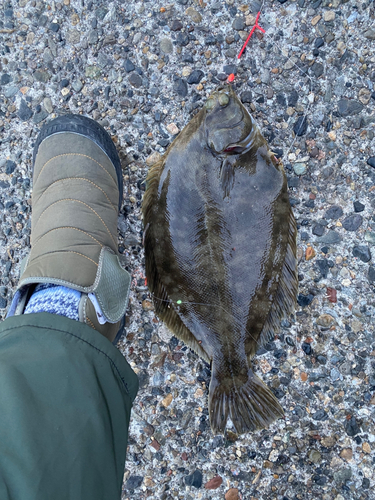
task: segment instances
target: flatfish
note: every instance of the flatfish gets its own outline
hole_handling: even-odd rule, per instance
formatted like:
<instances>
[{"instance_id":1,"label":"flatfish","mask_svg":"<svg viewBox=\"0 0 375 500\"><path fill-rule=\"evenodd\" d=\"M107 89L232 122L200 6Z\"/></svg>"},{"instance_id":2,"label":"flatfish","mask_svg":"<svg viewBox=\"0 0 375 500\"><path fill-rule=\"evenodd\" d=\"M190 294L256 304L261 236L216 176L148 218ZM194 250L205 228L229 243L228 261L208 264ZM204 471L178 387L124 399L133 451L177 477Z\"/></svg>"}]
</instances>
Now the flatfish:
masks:
<instances>
[{"instance_id":1,"label":"flatfish","mask_svg":"<svg viewBox=\"0 0 375 500\"><path fill-rule=\"evenodd\" d=\"M272 391L252 372L251 359L259 348L272 339L279 328L280 319L294 311L297 292L296 226L288 198L286 177L281 163L276 160L255 122L230 86L223 86L210 96L201 110L188 124L171 145L161 160L149 170L143 206L145 261L148 285L153 297L156 313L175 334L211 365L212 375L209 388L209 416L213 432L224 432L229 416L238 434L266 427L284 413Z\"/></svg>"}]
</instances>

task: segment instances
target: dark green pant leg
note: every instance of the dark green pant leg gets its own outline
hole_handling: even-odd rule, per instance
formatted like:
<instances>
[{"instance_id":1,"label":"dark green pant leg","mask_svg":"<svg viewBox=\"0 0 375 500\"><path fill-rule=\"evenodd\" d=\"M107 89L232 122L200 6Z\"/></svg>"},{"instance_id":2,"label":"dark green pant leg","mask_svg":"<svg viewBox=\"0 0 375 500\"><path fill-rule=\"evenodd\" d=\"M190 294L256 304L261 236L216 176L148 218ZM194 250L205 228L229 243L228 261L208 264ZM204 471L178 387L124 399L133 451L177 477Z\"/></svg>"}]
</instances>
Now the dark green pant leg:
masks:
<instances>
[{"instance_id":1,"label":"dark green pant leg","mask_svg":"<svg viewBox=\"0 0 375 500\"><path fill-rule=\"evenodd\" d=\"M87 326L61 316L42 313L7 318L0 326L0 500L120 500L131 407L138 389L138 379L119 351L105 338Z\"/></svg>"}]
</instances>

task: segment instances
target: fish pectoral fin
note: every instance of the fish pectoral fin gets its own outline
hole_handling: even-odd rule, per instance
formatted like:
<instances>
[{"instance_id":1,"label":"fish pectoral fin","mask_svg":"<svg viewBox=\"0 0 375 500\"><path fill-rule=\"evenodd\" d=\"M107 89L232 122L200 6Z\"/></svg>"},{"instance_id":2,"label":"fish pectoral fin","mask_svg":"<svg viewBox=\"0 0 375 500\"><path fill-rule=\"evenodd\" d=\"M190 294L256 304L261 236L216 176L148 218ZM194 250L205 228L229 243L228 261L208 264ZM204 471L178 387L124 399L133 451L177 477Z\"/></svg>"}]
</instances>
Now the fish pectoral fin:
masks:
<instances>
[{"instance_id":1,"label":"fish pectoral fin","mask_svg":"<svg viewBox=\"0 0 375 500\"><path fill-rule=\"evenodd\" d=\"M250 366L247 373L247 377L244 381L242 377L231 377L223 378L221 369L213 361L212 370L212 376L209 388L209 411L211 428L214 433L224 433L228 417L230 417L238 434L250 432L268 427L273 422L284 415L283 410L276 398L269 388L255 375Z\"/></svg>"},{"instance_id":2,"label":"fish pectoral fin","mask_svg":"<svg viewBox=\"0 0 375 500\"><path fill-rule=\"evenodd\" d=\"M298 289L298 278L296 252L296 235L297 231L295 219L290 208L290 217L288 241L286 253L279 284L270 310L260 335L256 349L266 344L274 338L275 334L279 331L280 325L280 321L285 317L294 312L296 305L296 301ZM251 351L250 357L256 353Z\"/></svg>"},{"instance_id":3,"label":"fish pectoral fin","mask_svg":"<svg viewBox=\"0 0 375 500\"><path fill-rule=\"evenodd\" d=\"M227 158L223 160L220 170L221 186L224 194L224 198L229 196L232 188L234 184L235 170L235 165Z\"/></svg>"}]
</instances>

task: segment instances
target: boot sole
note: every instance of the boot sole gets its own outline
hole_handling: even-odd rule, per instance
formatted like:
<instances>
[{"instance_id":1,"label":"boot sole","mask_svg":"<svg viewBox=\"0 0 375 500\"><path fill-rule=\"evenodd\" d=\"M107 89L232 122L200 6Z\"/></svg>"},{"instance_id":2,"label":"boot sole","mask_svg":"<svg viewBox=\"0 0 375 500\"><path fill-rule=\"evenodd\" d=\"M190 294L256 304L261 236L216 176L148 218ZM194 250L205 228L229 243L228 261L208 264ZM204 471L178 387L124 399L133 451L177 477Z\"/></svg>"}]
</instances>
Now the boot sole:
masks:
<instances>
[{"instance_id":1,"label":"boot sole","mask_svg":"<svg viewBox=\"0 0 375 500\"><path fill-rule=\"evenodd\" d=\"M79 115L70 114L60 116L43 126L38 136L34 147L33 156L33 164L35 163L35 159L40 145L45 139L55 134L60 133L69 132L78 134L88 138L101 148L110 159L116 171L119 189L119 211L121 207L123 199L123 181L121 163L115 146L110 136L103 127L93 120L87 117Z\"/></svg>"}]
</instances>

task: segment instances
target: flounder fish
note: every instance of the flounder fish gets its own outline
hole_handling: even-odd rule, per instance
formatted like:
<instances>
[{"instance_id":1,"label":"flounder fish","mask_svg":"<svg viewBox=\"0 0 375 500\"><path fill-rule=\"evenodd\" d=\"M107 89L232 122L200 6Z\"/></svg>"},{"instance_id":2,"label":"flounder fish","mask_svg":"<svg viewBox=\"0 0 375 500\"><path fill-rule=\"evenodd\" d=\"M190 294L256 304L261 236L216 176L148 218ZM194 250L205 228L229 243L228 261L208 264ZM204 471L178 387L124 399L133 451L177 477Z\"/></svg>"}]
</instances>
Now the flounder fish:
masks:
<instances>
[{"instance_id":1,"label":"flounder fish","mask_svg":"<svg viewBox=\"0 0 375 500\"><path fill-rule=\"evenodd\" d=\"M212 94L198 114L191 120L171 145L161 160L149 170L143 203L144 241L147 279L157 314L174 333L211 365L212 375L209 388L209 416L213 432L224 432L229 416L238 434L265 428L284 413L272 391L252 372L251 359L259 348L272 339L279 328L280 319L294 311L297 293L296 226L288 198L286 177L281 163L276 160L255 122L230 86L223 86Z\"/></svg>"}]
</instances>

